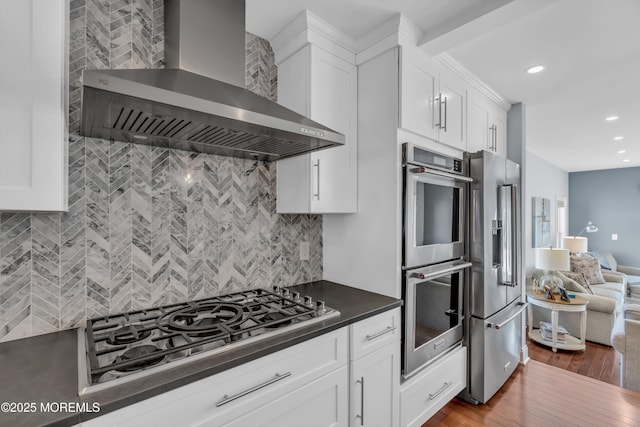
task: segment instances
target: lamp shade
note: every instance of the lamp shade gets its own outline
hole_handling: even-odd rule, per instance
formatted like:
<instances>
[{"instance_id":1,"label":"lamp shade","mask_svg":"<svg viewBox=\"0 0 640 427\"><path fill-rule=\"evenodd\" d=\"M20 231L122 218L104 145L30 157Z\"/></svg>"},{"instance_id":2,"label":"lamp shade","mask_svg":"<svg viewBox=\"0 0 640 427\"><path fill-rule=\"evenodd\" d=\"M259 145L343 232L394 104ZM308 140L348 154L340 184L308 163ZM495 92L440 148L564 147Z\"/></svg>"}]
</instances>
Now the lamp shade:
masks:
<instances>
[{"instance_id":1,"label":"lamp shade","mask_svg":"<svg viewBox=\"0 0 640 427\"><path fill-rule=\"evenodd\" d=\"M563 247L573 253L582 253L588 251L588 239L585 237L567 236L563 238Z\"/></svg>"},{"instance_id":2,"label":"lamp shade","mask_svg":"<svg viewBox=\"0 0 640 427\"><path fill-rule=\"evenodd\" d=\"M552 270L557 270L566 271L570 269L569 250L565 249L543 248L535 248L535 267L539 269Z\"/></svg>"}]
</instances>

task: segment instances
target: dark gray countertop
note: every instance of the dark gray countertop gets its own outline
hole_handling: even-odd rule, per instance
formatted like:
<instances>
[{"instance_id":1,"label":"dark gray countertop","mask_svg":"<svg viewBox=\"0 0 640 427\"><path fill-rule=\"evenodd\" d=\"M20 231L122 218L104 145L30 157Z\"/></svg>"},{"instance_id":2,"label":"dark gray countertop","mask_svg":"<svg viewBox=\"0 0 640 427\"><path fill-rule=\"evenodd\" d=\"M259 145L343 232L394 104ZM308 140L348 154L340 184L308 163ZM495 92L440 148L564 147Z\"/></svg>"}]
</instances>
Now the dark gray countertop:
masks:
<instances>
[{"instance_id":1,"label":"dark gray countertop","mask_svg":"<svg viewBox=\"0 0 640 427\"><path fill-rule=\"evenodd\" d=\"M290 287L292 291L311 296L316 300L324 300L328 306L341 312L339 316L261 340L171 369L162 370L160 375L152 375L85 396L78 397L77 348L77 330L70 330L7 342L0 344L0 402L35 403L37 411L29 413L0 411L0 427L39 426L69 426L123 407L220 372L383 312L401 306L401 300L326 281L319 281ZM75 408L68 412L41 411L40 403L59 403L86 404L90 409L95 401L99 406L99 412L74 412Z\"/></svg>"}]
</instances>

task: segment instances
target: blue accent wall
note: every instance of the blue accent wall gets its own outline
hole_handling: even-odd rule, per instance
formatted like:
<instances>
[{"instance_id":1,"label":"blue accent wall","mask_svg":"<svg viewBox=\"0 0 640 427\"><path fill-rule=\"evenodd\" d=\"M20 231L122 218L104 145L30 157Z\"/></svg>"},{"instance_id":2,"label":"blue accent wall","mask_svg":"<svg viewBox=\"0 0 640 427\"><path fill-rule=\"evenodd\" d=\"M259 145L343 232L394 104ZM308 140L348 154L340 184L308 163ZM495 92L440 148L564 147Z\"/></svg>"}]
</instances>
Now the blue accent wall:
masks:
<instances>
[{"instance_id":1,"label":"blue accent wall","mask_svg":"<svg viewBox=\"0 0 640 427\"><path fill-rule=\"evenodd\" d=\"M599 232L582 234L588 238L588 246L590 251L604 251L611 252L616 260L623 265L640 266L640 167L614 169L569 173L569 234L576 235L590 220L599 227ZM612 234L618 234L618 240L612 240Z\"/></svg>"}]
</instances>

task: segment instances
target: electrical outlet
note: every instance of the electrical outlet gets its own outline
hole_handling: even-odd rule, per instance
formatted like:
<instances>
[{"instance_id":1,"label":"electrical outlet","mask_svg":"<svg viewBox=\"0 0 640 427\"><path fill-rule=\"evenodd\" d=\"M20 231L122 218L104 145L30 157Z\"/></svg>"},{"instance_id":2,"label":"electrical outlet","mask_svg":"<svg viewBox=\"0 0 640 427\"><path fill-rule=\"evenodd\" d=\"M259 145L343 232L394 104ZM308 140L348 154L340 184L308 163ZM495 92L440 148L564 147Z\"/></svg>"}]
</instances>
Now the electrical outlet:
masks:
<instances>
[{"instance_id":1,"label":"electrical outlet","mask_svg":"<svg viewBox=\"0 0 640 427\"><path fill-rule=\"evenodd\" d=\"M310 256L309 254L310 250L309 242L303 241L301 241L299 247L299 253L300 251L299 257L301 261L304 261L309 260Z\"/></svg>"},{"instance_id":2,"label":"electrical outlet","mask_svg":"<svg viewBox=\"0 0 640 427\"><path fill-rule=\"evenodd\" d=\"M618 240L618 234L612 234L611 237L612 240L614 241Z\"/></svg>"}]
</instances>

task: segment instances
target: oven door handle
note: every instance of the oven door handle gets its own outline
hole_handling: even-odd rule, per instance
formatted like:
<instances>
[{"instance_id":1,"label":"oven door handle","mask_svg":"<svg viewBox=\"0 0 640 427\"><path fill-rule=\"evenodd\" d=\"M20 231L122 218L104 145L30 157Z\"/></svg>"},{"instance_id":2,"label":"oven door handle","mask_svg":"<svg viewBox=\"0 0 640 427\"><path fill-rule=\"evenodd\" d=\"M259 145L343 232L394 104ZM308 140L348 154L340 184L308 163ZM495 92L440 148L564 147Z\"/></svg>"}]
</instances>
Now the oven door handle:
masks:
<instances>
[{"instance_id":1,"label":"oven door handle","mask_svg":"<svg viewBox=\"0 0 640 427\"><path fill-rule=\"evenodd\" d=\"M488 323L486 327L491 328L498 330L500 329L510 322L518 316L527 308L528 304L529 303L524 303L520 302L522 303L517 303L522 306L521 307L517 312L504 321L499 323Z\"/></svg>"},{"instance_id":2,"label":"oven door handle","mask_svg":"<svg viewBox=\"0 0 640 427\"><path fill-rule=\"evenodd\" d=\"M436 270L432 272L426 274L420 273L411 273L408 278L412 278L420 280L426 280L444 275L461 270L472 267L473 264L470 262L462 262L462 263L443 269Z\"/></svg>"},{"instance_id":3,"label":"oven door handle","mask_svg":"<svg viewBox=\"0 0 640 427\"><path fill-rule=\"evenodd\" d=\"M467 177L468 176L459 175L447 172L429 168L425 167L416 167L408 170L415 174L428 174L440 176L453 179L458 181L469 182L473 182L473 178Z\"/></svg>"}]
</instances>

